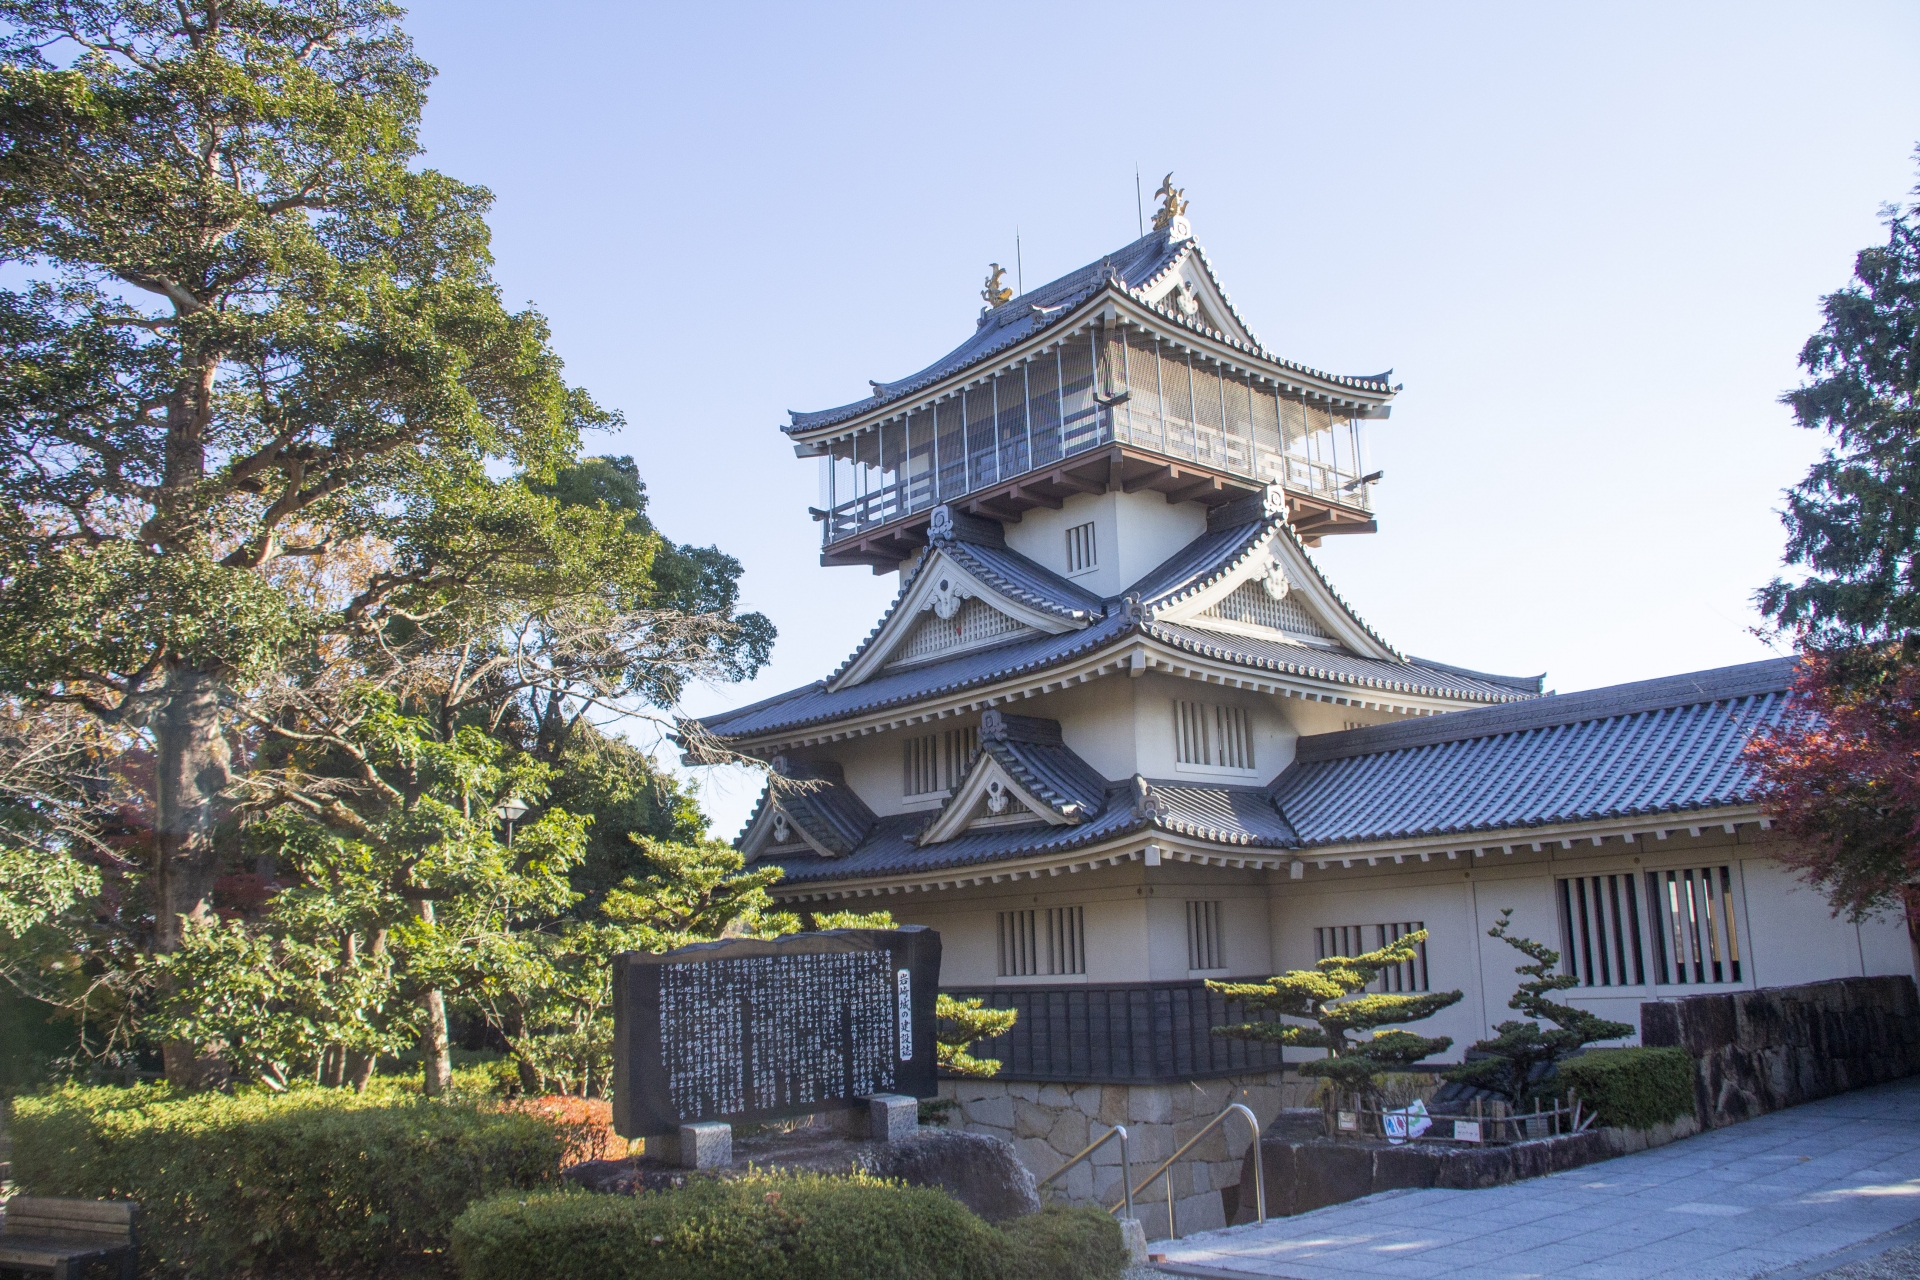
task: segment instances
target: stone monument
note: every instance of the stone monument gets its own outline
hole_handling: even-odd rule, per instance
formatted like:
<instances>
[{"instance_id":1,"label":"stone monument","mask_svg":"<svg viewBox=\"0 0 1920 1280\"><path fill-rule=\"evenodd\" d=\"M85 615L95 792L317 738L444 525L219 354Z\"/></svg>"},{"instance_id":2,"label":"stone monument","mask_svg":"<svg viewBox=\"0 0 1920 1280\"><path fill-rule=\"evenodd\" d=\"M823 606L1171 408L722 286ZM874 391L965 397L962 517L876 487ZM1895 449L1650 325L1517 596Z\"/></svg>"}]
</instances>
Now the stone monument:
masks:
<instances>
[{"instance_id":1,"label":"stone monument","mask_svg":"<svg viewBox=\"0 0 1920 1280\"><path fill-rule=\"evenodd\" d=\"M919 926L887 930L855 929L699 944L664 953L625 952L615 959L614 1123L617 1133L671 1149L669 1157L687 1168L714 1168L731 1160L731 1125L842 1111L869 1136L889 1140L913 1131L919 1099L936 1095L936 1002L940 955L939 933Z\"/></svg>"}]
</instances>

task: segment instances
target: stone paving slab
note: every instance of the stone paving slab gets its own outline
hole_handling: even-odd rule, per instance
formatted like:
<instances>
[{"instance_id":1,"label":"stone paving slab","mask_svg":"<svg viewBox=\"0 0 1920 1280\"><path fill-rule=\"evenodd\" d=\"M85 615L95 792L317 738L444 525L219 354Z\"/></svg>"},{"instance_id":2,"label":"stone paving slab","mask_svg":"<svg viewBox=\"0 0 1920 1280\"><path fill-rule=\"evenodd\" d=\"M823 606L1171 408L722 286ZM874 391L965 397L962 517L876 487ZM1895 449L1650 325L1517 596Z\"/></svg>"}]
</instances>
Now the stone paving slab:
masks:
<instances>
[{"instance_id":1,"label":"stone paving slab","mask_svg":"<svg viewBox=\"0 0 1920 1280\"><path fill-rule=\"evenodd\" d=\"M1226 1280L1381 1280L1408 1277L1490 1280L1742 1280L1778 1273L1781 1279L1819 1274L1818 1260L1837 1254L1849 1261L1873 1251L1872 1241L1920 1221L1920 1077L1826 1099L1647 1151L1533 1180L1482 1190L1423 1189L1390 1192L1255 1226L1232 1227L1153 1245L1168 1256L1161 1273Z\"/></svg>"}]
</instances>

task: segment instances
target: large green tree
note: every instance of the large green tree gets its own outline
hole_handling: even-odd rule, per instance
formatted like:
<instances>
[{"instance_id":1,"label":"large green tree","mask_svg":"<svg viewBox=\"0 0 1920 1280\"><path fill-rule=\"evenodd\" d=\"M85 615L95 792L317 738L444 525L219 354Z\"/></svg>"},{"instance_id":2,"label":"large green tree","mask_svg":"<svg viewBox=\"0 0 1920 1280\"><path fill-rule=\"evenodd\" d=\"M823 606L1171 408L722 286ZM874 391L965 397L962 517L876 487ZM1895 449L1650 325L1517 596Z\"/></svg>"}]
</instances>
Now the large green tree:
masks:
<instances>
[{"instance_id":1,"label":"large green tree","mask_svg":"<svg viewBox=\"0 0 1920 1280\"><path fill-rule=\"evenodd\" d=\"M418 119L429 75L383 0L182 1L0 2L0 247L14 284L0 298L0 680L35 699L69 702L150 733L155 763L155 939L161 951L176 946L185 920L205 918L218 862L215 833L232 770L231 689L328 627L350 628L400 591L451 590L515 549L525 504L491 502L488 462L503 458L537 476L571 453L579 428L609 417L563 381L540 315L505 309L490 276L485 191L416 165ZM285 585L284 567L369 535L394 549L389 565L323 612Z\"/></svg>"},{"instance_id":2,"label":"large green tree","mask_svg":"<svg viewBox=\"0 0 1920 1280\"><path fill-rule=\"evenodd\" d=\"M1857 918L1906 903L1910 921L1915 918L1914 878L1920 875L1920 593L1920 361L1920 204L1886 210L1887 242L1858 253L1852 282L1822 299L1823 323L1799 354L1808 381L1784 397L1800 425L1829 437L1823 456L1786 496L1786 562L1800 571L1770 583L1757 594L1761 610L1803 653L1794 706L1779 725L1760 731L1749 747L1767 803L1792 843L1781 850L1782 860L1825 893L1832 907Z\"/></svg>"}]
</instances>

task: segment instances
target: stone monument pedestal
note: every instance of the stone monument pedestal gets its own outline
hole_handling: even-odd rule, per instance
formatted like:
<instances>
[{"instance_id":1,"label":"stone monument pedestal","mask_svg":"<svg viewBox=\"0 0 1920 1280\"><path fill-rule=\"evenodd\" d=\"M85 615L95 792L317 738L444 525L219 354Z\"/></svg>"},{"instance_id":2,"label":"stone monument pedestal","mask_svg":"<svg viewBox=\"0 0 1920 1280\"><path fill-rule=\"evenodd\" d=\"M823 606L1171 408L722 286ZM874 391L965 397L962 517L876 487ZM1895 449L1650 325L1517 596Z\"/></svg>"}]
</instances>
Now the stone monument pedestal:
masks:
<instances>
[{"instance_id":1,"label":"stone monument pedestal","mask_svg":"<svg viewBox=\"0 0 1920 1280\"><path fill-rule=\"evenodd\" d=\"M689 1169L727 1168L732 1162L732 1125L722 1122L702 1122L680 1126L677 1134L647 1137L644 1150L648 1156Z\"/></svg>"},{"instance_id":2,"label":"stone monument pedestal","mask_svg":"<svg viewBox=\"0 0 1920 1280\"><path fill-rule=\"evenodd\" d=\"M831 1125L834 1131L848 1137L884 1142L898 1141L912 1134L917 1127L919 1100L913 1096L897 1094L881 1094L856 1099L852 1107L833 1114Z\"/></svg>"}]
</instances>

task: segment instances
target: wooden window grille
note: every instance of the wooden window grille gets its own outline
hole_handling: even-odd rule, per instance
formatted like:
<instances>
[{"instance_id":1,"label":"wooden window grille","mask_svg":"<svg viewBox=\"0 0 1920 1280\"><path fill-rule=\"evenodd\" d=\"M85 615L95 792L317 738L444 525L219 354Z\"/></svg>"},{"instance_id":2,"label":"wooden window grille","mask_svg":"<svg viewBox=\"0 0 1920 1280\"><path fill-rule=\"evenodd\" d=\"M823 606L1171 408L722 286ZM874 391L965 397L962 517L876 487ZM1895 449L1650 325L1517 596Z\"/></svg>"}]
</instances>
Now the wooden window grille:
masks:
<instances>
[{"instance_id":1,"label":"wooden window grille","mask_svg":"<svg viewBox=\"0 0 1920 1280\"><path fill-rule=\"evenodd\" d=\"M1088 522L1066 529L1067 573L1073 574L1094 568L1097 564L1097 550L1094 522Z\"/></svg>"},{"instance_id":2,"label":"wooden window grille","mask_svg":"<svg viewBox=\"0 0 1920 1280\"><path fill-rule=\"evenodd\" d=\"M1660 983L1685 984L1737 983L1743 980L1740 947L1733 909L1734 881L1730 864L1646 872L1656 980Z\"/></svg>"},{"instance_id":3,"label":"wooden window grille","mask_svg":"<svg viewBox=\"0 0 1920 1280\"><path fill-rule=\"evenodd\" d=\"M1038 908L998 913L999 973L1002 977L1057 976L1085 974L1083 907Z\"/></svg>"},{"instance_id":4,"label":"wooden window grille","mask_svg":"<svg viewBox=\"0 0 1920 1280\"><path fill-rule=\"evenodd\" d=\"M1275 600L1260 582L1246 582L1201 613L1201 617L1213 617L1245 624L1261 626L1318 638L1327 638L1326 630L1294 599L1292 591L1283 599Z\"/></svg>"},{"instance_id":5,"label":"wooden window grille","mask_svg":"<svg viewBox=\"0 0 1920 1280\"><path fill-rule=\"evenodd\" d=\"M969 765L978 748L978 727L964 727L945 731L941 734L945 789L951 790L957 787L966 774Z\"/></svg>"},{"instance_id":6,"label":"wooden window grille","mask_svg":"<svg viewBox=\"0 0 1920 1280\"><path fill-rule=\"evenodd\" d=\"M1563 946L1562 972L1578 977L1582 986L1640 986L1645 982L1642 916L1633 873L1558 879L1557 884Z\"/></svg>"},{"instance_id":7,"label":"wooden window grille","mask_svg":"<svg viewBox=\"0 0 1920 1280\"><path fill-rule=\"evenodd\" d=\"M1174 699L1173 712L1177 762L1182 764L1250 771L1255 768L1254 745L1250 713L1244 708Z\"/></svg>"},{"instance_id":8,"label":"wooden window grille","mask_svg":"<svg viewBox=\"0 0 1920 1280\"><path fill-rule=\"evenodd\" d=\"M1191 900L1186 903L1190 970L1206 970L1225 969L1226 965L1222 916L1222 902L1218 900Z\"/></svg>"},{"instance_id":9,"label":"wooden window grille","mask_svg":"<svg viewBox=\"0 0 1920 1280\"><path fill-rule=\"evenodd\" d=\"M969 727L909 738L904 742L904 795L914 797L951 791L965 775L967 766L978 744L978 728Z\"/></svg>"},{"instance_id":10,"label":"wooden window grille","mask_svg":"<svg viewBox=\"0 0 1920 1280\"><path fill-rule=\"evenodd\" d=\"M1377 923L1368 925L1324 926L1315 929L1317 958L1351 957L1382 948L1409 934L1426 929L1423 921ZM1367 990L1382 993L1423 992L1429 990L1427 941L1415 944L1415 956L1405 963L1382 970Z\"/></svg>"}]
</instances>

